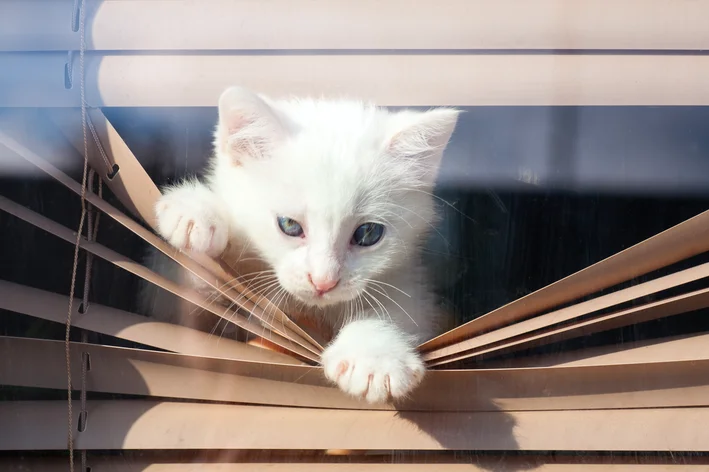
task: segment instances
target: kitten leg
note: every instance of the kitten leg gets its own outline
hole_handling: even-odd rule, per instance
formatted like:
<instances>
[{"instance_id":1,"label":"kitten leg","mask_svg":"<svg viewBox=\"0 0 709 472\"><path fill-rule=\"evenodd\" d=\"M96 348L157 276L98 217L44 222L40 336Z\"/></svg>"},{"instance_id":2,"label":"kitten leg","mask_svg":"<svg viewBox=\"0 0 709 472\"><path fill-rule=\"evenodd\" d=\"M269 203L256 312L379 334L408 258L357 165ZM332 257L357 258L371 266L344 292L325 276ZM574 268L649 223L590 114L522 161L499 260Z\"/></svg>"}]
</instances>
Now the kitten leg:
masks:
<instances>
[{"instance_id":1,"label":"kitten leg","mask_svg":"<svg viewBox=\"0 0 709 472\"><path fill-rule=\"evenodd\" d=\"M203 184L189 181L168 189L158 201L155 206L158 233L173 246L182 250L203 253L215 258L223 253L227 245L229 236L229 226L226 211L223 204L216 195Z\"/></svg>"},{"instance_id":2,"label":"kitten leg","mask_svg":"<svg viewBox=\"0 0 709 472\"><path fill-rule=\"evenodd\" d=\"M326 377L348 394L366 399L369 403L379 403L387 401L390 397L396 399L405 397L419 384L425 373L425 366L416 349L415 340L403 332L393 323L377 319L362 319L345 325L334 340L323 352L322 361Z\"/></svg>"}]
</instances>

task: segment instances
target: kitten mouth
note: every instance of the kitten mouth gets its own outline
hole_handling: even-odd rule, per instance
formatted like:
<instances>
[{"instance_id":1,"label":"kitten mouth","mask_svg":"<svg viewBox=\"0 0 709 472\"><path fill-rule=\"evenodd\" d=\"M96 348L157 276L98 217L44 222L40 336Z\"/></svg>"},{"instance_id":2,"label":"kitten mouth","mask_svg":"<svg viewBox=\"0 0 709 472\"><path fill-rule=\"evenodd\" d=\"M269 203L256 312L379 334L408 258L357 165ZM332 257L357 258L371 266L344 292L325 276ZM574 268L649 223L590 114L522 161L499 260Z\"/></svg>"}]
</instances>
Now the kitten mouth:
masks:
<instances>
[{"instance_id":1,"label":"kitten mouth","mask_svg":"<svg viewBox=\"0 0 709 472\"><path fill-rule=\"evenodd\" d=\"M336 304L342 301L338 294L331 291L329 292L323 292L311 291L306 293L302 293L296 297L303 302L315 306L323 307Z\"/></svg>"},{"instance_id":2,"label":"kitten mouth","mask_svg":"<svg viewBox=\"0 0 709 472\"><path fill-rule=\"evenodd\" d=\"M319 302L326 302L333 299L331 292L327 292L318 291L310 293L310 298L315 300Z\"/></svg>"}]
</instances>

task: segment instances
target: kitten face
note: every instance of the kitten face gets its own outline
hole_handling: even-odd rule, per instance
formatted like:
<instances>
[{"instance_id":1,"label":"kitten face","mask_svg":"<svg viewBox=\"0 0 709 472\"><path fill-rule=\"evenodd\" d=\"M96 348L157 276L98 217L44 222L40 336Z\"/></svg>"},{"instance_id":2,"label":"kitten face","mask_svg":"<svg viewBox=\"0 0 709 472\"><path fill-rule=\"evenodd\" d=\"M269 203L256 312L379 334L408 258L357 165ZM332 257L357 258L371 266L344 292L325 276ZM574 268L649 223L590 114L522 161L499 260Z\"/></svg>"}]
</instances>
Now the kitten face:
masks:
<instances>
[{"instance_id":1,"label":"kitten face","mask_svg":"<svg viewBox=\"0 0 709 472\"><path fill-rule=\"evenodd\" d=\"M234 228L242 232L275 271L280 287L272 287L270 295L278 299L278 288L308 305L322 306L351 301L363 293L364 310L378 303L366 293L367 284L400 265L405 257L416 257L416 247L436 220L431 192L442 150L455 126L457 112L453 110L436 110L424 113L404 112L395 114L356 102L334 101L301 101L273 102L240 89L231 89L220 98L220 121L216 135L217 158L214 164L213 185L230 207Z\"/></svg>"}]
</instances>

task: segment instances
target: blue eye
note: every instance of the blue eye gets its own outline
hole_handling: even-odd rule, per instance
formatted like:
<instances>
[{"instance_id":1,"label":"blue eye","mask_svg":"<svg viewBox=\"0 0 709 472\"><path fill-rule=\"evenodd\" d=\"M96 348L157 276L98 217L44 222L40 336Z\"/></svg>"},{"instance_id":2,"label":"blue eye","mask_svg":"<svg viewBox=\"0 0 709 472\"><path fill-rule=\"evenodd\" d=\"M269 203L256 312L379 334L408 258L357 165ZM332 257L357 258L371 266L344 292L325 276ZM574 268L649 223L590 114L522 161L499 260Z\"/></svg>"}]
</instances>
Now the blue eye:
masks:
<instances>
[{"instance_id":1,"label":"blue eye","mask_svg":"<svg viewBox=\"0 0 709 472\"><path fill-rule=\"evenodd\" d=\"M303 236L304 232L302 226L296 221L290 218L286 217L278 217L277 219L278 225L282 232L287 235L293 237L298 237Z\"/></svg>"},{"instance_id":2,"label":"blue eye","mask_svg":"<svg viewBox=\"0 0 709 472\"><path fill-rule=\"evenodd\" d=\"M365 223L358 227L353 234L351 242L353 244L365 247L373 245L380 241L384 233L384 226L377 223Z\"/></svg>"}]
</instances>

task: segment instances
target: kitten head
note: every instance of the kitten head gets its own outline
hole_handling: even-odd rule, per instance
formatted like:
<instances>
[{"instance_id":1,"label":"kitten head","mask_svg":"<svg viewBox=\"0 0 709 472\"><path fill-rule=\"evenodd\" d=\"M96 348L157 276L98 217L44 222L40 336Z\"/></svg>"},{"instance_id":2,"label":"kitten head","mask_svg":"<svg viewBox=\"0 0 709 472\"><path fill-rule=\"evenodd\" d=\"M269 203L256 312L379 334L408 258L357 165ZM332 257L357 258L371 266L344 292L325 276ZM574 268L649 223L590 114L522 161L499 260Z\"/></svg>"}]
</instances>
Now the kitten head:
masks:
<instances>
[{"instance_id":1,"label":"kitten head","mask_svg":"<svg viewBox=\"0 0 709 472\"><path fill-rule=\"evenodd\" d=\"M418 258L417 248L436 221L432 193L442 153L456 125L458 110L436 109L425 112L409 111L394 112L359 102L339 100L291 100L275 101L240 88L232 88L223 93L219 102L219 121L215 136L216 157L213 164L212 185L230 207L233 225L274 269L281 287L292 296L310 305L323 306L355 299L370 282L399 267L409 258Z\"/></svg>"}]
</instances>

